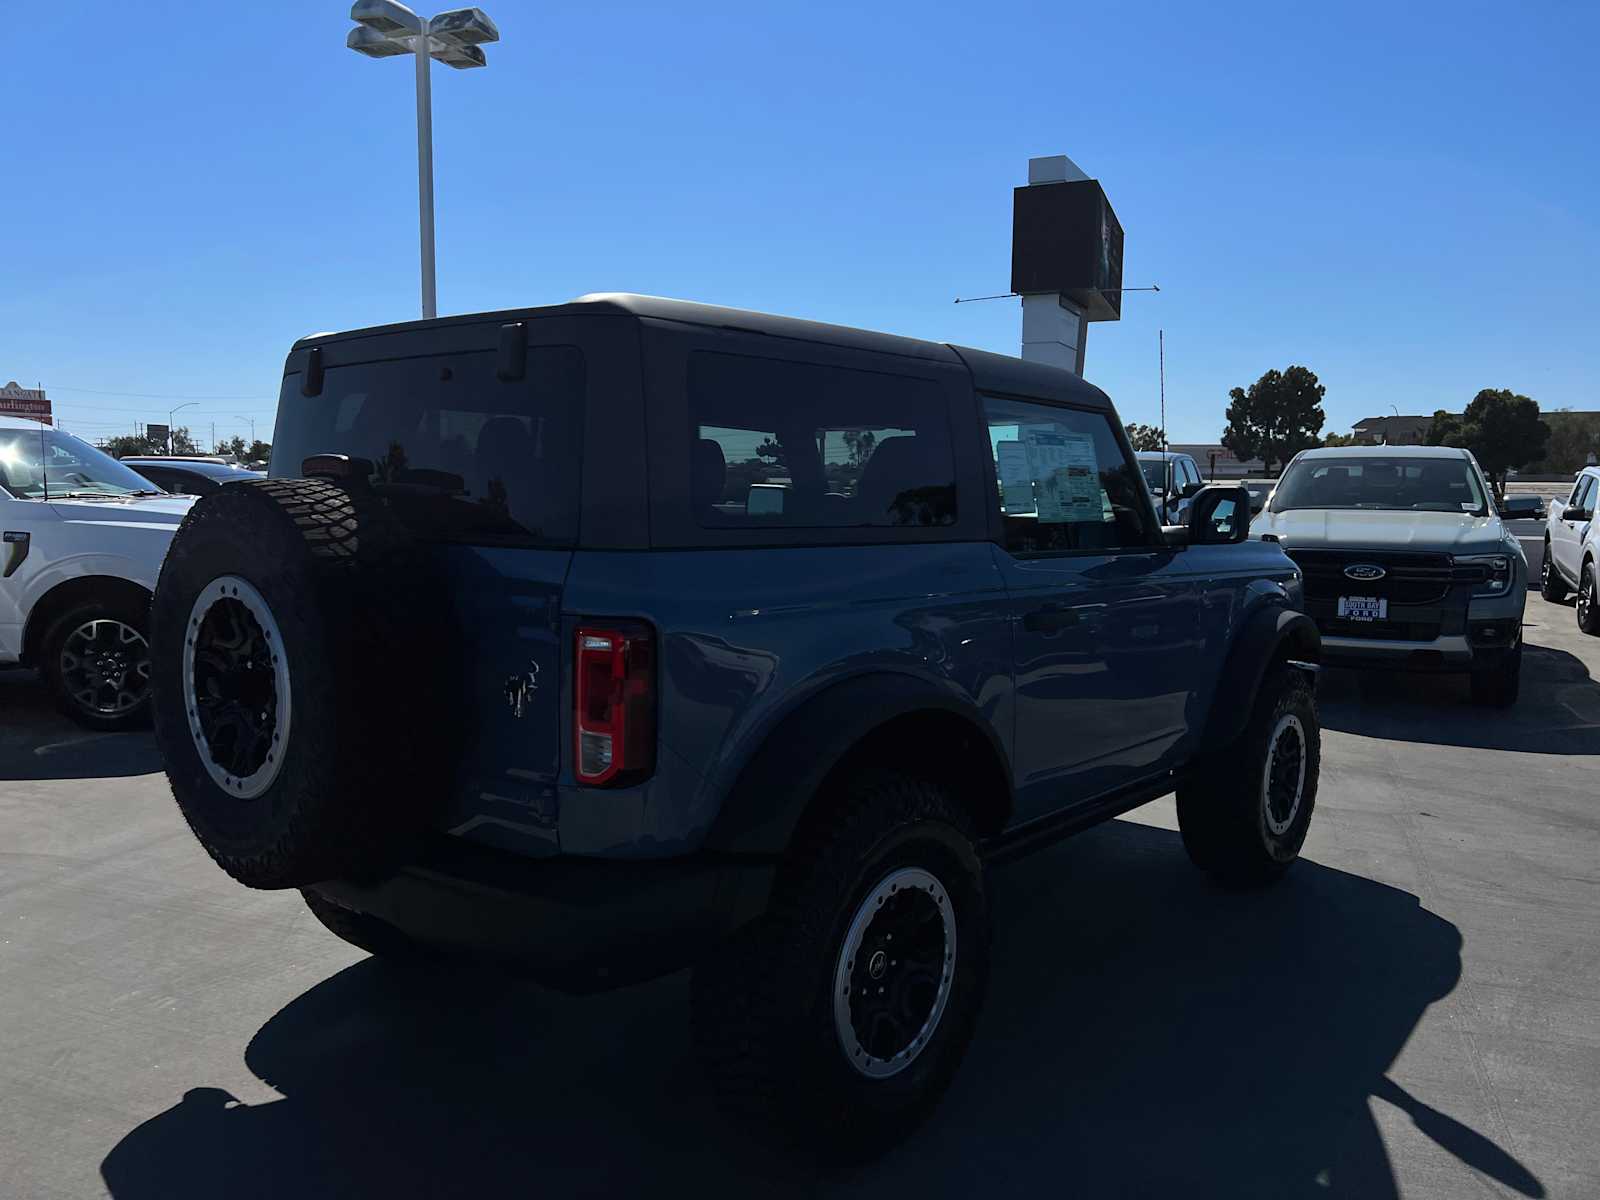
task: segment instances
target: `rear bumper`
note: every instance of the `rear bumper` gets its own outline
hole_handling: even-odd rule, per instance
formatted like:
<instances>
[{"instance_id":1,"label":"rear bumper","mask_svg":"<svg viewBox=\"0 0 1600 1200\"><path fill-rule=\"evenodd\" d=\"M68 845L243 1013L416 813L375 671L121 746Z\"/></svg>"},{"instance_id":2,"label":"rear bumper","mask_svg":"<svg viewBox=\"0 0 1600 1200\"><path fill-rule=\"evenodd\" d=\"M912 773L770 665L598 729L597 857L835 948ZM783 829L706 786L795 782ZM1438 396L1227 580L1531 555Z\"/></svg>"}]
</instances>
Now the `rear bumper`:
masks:
<instances>
[{"instance_id":1,"label":"rear bumper","mask_svg":"<svg viewBox=\"0 0 1600 1200\"><path fill-rule=\"evenodd\" d=\"M764 910L776 867L774 861L744 857L701 855L664 860L608 860L565 857L530 859L440 835L417 862L378 882L326 881L310 889L338 906L379 919L421 944L450 953L500 962L568 991L593 991L639 981L683 967Z\"/></svg>"}]
</instances>

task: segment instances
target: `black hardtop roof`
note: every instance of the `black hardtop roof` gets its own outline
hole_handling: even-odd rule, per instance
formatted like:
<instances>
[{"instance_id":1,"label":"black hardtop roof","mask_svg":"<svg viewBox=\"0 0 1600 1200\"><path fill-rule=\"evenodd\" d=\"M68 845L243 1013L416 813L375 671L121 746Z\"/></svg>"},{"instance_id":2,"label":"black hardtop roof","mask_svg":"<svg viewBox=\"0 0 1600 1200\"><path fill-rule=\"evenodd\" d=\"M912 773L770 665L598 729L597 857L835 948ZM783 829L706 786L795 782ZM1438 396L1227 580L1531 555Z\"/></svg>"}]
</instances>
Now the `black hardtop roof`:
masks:
<instances>
[{"instance_id":1,"label":"black hardtop roof","mask_svg":"<svg viewBox=\"0 0 1600 1200\"><path fill-rule=\"evenodd\" d=\"M979 389L1044 397L1099 408L1111 408L1107 395L1071 372L999 354L891 334L692 301L624 293L591 293L562 304L467 314L310 335L297 340L291 351L368 337L450 327L565 316L614 316L650 319L747 332L937 362L966 363Z\"/></svg>"}]
</instances>

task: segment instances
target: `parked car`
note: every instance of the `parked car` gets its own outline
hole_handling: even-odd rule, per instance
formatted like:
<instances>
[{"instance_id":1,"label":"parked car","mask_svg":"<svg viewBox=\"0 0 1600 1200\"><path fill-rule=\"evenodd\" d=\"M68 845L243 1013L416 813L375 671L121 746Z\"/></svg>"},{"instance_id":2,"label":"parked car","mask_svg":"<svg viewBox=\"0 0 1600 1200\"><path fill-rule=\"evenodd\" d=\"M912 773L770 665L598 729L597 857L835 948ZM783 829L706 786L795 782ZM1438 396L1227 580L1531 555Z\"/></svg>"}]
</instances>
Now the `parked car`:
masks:
<instances>
[{"instance_id":1,"label":"parked car","mask_svg":"<svg viewBox=\"0 0 1600 1200\"><path fill-rule=\"evenodd\" d=\"M1547 516L1546 504L1543 498L1529 494L1506 495L1496 503L1503 520L1544 520Z\"/></svg>"},{"instance_id":2,"label":"parked car","mask_svg":"<svg viewBox=\"0 0 1600 1200\"><path fill-rule=\"evenodd\" d=\"M773 1113L799 1135L858 1154L887 1146L933 1107L972 1036L988 967L986 868L1174 790L1185 847L1197 865L1232 886L1270 883L1295 862L1315 806L1319 759L1315 627L1301 611L1299 572L1276 545L1247 541L1249 510L1236 487L1194 493L1187 527L1163 532L1110 399L1070 373L989 353L711 306L630 296L595 296L552 307L429 321L303 339L286 360L270 478L231 485L197 501L163 570L155 604L157 734L176 799L214 860L248 886L301 889L312 912L337 935L376 954L455 952L509 959L569 989L612 986L693 964L694 1041L721 1098L736 1109Z\"/></svg>"},{"instance_id":3,"label":"parked car","mask_svg":"<svg viewBox=\"0 0 1600 1200\"><path fill-rule=\"evenodd\" d=\"M1302 452L1287 466L1257 527L1258 535L1279 542L1305 573L1306 605L1322 634L1326 661L1331 665L1469 674L1475 702L1504 707L1515 703L1519 688L1527 565L1520 543L1503 525L1477 462L1467 450L1447 447L1333 447Z\"/></svg>"},{"instance_id":4,"label":"parked car","mask_svg":"<svg viewBox=\"0 0 1600 1200\"><path fill-rule=\"evenodd\" d=\"M149 669L148 606L164 553L192 500L162 494L139 475L83 441L30 420L0 416L0 664L37 667L60 707L84 726L99 729L124 729L147 718Z\"/></svg>"},{"instance_id":5,"label":"parked car","mask_svg":"<svg viewBox=\"0 0 1600 1200\"><path fill-rule=\"evenodd\" d=\"M131 456L122 458L121 462L168 493L196 496L208 495L227 483L257 477L255 473L219 459L165 456Z\"/></svg>"},{"instance_id":6,"label":"parked car","mask_svg":"<svg viewBox=\"0 0 1600 1200\"><path fill-rule=\"evenodd\" d=\"M1600 634L1600 598L1597 594L1597 562L1600 558L1600 539L1597 535L1596 508L1600 501L1600 467L1588 467L1579 472L1566 499L1550 501L1546 528L1541 585L1541 592L1545 599L1559 602L1575 589L1577 595L1575 607L1579 629L1588 634Z\"/></svg>"},{"instance_id":7,"label":"parked car","mask_svg":"<svg viewBox=\"0 0 1600 1200\"><path fill-rule=\"evenodd\" d=\"M1248 492L1250 497L1250 505L1252 514L1259 514L1265 506L1276 483L1271 480L1243 480L1242 484Z\"/></svg>"},{"instance_id":8,"label":"parked car","mask_svg":"<svg viewBox=\"0 0 1600 1200\"><path fill-rule=\"evenodd\" d=\"M1161 523L1169 525L1183 524L1187 519L1190 502L1204 484L1198 465L1190 455L1173 452L1153 451L1139 451L1136 455L1142 475L1154 501Z\"/></svg>"}]
</instances>

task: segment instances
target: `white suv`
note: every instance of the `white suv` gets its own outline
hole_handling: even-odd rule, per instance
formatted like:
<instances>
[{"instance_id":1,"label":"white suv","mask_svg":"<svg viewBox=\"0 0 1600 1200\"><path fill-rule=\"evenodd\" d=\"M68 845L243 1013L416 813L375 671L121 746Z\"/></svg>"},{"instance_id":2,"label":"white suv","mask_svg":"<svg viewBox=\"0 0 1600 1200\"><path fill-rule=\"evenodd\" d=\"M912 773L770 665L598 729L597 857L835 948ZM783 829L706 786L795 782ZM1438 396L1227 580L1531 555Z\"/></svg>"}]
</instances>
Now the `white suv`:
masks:
<instances>
[{"instance_id":1,"label":"white suv","mask_svg":"<svg viewBox=\"0 0 1600 1200\"><path fill-rule=\"evenodd\" d=\"M1549 504L1540 591L1546 600L1563 600L1571 589L1577 591L1576 613L1579 627L1585 633L1600 634L1600 597L1597 593L1597 562L1600 558L1600 522L1595 521L1596 509L1600 504L1600 467L1587 467L1577 475L1572 489L1565 501L1554 500Z\"/></svg>"},{"instance_id":2,"label":"white suv","mask_svg":"<svg viewBox=\"0 0 1600 1200\"><path fill-rule=\"evenodd\" d=\"M121 729L146 719L150 660L147 638L149 602L170 540L194 498L168 495L107 455L76 438L30 420L0 417L0 665L37 666L65 712L87 727Z\"/></svg>"}]
</instances>

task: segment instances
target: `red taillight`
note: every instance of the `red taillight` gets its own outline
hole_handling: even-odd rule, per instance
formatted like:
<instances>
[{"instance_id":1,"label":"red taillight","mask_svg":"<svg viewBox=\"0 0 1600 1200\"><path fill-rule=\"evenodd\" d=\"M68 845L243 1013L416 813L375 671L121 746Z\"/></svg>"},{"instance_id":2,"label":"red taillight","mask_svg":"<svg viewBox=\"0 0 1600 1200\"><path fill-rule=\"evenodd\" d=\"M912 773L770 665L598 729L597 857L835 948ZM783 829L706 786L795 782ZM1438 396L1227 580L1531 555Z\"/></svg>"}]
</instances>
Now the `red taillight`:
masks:
<instances>
[{"instance_id":1,"label":"red taillight","mask_svg":"<svg viewBox=\"0 0 1600 1200\"><path fill-rule=\"evenodd\" d=\"M655 746L655 659L653 634L643 626L620 625L603 627L587 625L577 629L575 647L575 776L581 784L600 785L638 779L653 770Z\"/></svg>"}]
</instances>

